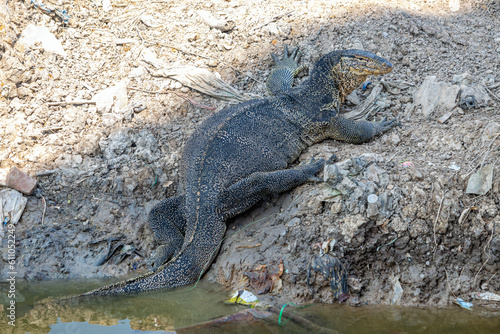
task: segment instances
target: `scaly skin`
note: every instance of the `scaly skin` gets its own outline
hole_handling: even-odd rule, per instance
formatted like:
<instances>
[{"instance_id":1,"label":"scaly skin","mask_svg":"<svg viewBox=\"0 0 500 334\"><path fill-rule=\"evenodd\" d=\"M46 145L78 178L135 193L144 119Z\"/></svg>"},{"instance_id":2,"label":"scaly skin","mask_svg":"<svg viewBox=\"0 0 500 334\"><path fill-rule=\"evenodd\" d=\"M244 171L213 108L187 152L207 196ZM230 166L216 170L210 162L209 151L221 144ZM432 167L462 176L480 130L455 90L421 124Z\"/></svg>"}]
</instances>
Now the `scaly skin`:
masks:
<instances>
[{"instance_id":1,"label":"scaly skin","mask_svg":"<svg viewBox=\"0 0 500 334\"><path fill-rule=\"evenodd\" d=\"M298 87L292 88L293 79L300 69L297 65L299 55L296 49L290 57L285 47L285 56L272 72L268 81L268 88L273 97L253 100L229 107L208 118L191 136L185 147L182 162L183 181L185 193L161 202L150 211L149 221L157 239L162 242L152 262L157 269L140 277L99 288L84 295L104 295L137 292L163 288L171 288L195 282L212 262L218 250L226 229L226 220L248 209L269 194L284 192L311 180L324 164L322 160L288 169L306 147L329 138L354 143L363 143L395 126L394 120L377 123L347 120L338 115L338 109L345 97L364 81L368 75L386 73L392 71L392 65L387 61L367 51L355 50L334 51L322 57L315 65L308 80Z\"/></svg>"}]
</instances>

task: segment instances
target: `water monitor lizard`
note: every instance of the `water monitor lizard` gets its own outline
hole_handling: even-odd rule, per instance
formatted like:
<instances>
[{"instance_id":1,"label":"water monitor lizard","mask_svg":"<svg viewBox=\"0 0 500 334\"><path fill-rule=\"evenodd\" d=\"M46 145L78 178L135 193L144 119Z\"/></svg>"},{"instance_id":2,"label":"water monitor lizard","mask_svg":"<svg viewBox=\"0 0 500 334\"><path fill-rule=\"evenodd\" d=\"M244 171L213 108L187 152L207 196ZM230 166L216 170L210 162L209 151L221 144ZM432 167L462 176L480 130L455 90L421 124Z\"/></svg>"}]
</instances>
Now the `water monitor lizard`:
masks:
<instances>
[{"instance_id":1,"label":"water monitor lizard","mask_svg":"<svg viewBox=\"0 0 500 334\"><path fill-rule=\"evenodd\" d=\"M228 107L208 118L190 137L184 149L181 170L186 193L165 200L154 206L149 215L149 222L156 237L162 244L156 251L155 261L157 269L142 276L96 289L84 295L104 295L136 292L164 288L171 288L195 282L211 263L217 253L226 230L226 220L248 209L269 194L284 192L313 179L324 164L323 159L288 169L306 147L329 138L354 143L363 143L388 130L396 124L395 120L376 122L346 120L338 114L338 109L347 95L365 81L367 76L387 73L392 70L392 64L370 52L359 50L345 50L328 53L317 61L309 77L302 85L292 88L294 76L302 69L297 65L299 56L297 48L290 54L285 46L285 55L281 61L273 54L276 65L269 77L267 85L271 97L249 101Z\"/></svg>"}]
</instances>

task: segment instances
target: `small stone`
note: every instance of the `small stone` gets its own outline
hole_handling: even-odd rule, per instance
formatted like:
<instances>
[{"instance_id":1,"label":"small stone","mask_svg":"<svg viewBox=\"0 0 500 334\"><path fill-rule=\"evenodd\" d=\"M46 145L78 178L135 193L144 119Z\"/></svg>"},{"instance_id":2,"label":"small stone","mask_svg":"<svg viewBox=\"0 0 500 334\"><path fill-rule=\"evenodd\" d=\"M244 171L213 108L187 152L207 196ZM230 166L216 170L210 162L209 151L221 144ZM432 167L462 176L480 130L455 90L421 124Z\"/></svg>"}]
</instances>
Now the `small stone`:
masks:
<instances>
[{"instance_id":1,"label":"small stone","mask_svg":"<svg viewBox=\"0 0 500 334\"><path fill-rule=\"evenodd\" d=\"M376 218L378 215L379 211L377 205L375 204L369 203L371 204L368 204L366 211L368 217L372 218Z\"/></svg>"},{"instance_id":2,"label":"small stone","mask_svg":"<svg viewBox=\"0 0 500 334\"><path fill-rule=\"evenodd\" d=\"M301 223L301 219L297 217L294 217L294 218L290 220L287 224L288 228L289 227L299 226Z\"/></svg>"},{"instance_id":3,"label":"small stone","mask_svg":"<svg viewBox=\"0 0 500 334\"><path fill-rule=\"evenodd\" d=\"M438 122L442 124L446 122L453 114L453 112L451 111L447 113L442 116L438 119Z\"/></svg>"},{"instance_id":4,"label":"small stone","mask_svg":"<svg viewBox=\"0 0 500 334\"><path fill-rule=\"evenodd\" d=\"M331 210L332 214L337 214L341 212L343 207L343 204L340 202L336 202L338 203L333 203L331 207Z\"/></svg>"},{"instance_id":5,"label":"small stone","mask_svg":"<svg viewBox=\"0 0 500 334\"><path fill-rule=\"evenodd\" d=\"M357 105L361 103L361 101L356 91L354 91L345 98L350 102L355 105Z\"/></svg>"},{"instance_id":6,"label":"small stone","mask_svg":"<svg viewBox=\"0 0 500 334\"><path fill-rule=\"evenodd\" d=\"M7 186L7 176L9 172L9 169L5 168L4 169L0 169L0 186ZM0 160L2 160L1 158Z\"/></svg>"},{"instance_id":7,"label":"small stone","mask_svg":"<svg viewBox=\"0 0 500 334\"><path fill-rule=\"evenodd\" d=\"M36 188L36 181L28 175L20 170L16 167L12 167L8 175L7 174L6 182L7 186L11 188L19 191L27 195L31 195Z\"/></svg>"},{"instance_id":8,"label":"small stone","mask_svg":"<svg viewBox=\"0 0 500 334\"><path fill-rule=\"evenodd\" d=\"M207 64L210 67L217 67L218 65L218 61L214 59L210 59Z\"/></svg>"}]
</instances>

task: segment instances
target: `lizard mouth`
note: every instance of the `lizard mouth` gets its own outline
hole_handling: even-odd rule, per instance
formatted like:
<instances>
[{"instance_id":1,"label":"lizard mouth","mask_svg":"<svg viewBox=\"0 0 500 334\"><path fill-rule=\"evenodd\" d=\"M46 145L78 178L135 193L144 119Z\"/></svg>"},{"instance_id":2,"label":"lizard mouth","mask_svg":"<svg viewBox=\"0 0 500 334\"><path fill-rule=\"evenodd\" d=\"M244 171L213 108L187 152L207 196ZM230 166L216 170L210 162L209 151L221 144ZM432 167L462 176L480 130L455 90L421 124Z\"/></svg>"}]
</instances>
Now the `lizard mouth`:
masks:
<instances>
[{"instance_id":1,"label":"lizard mouth","mask_svg":"<svg viewBox=\"0 0 500 334\"><path fill-rule=\"evenodd\" d=\"M345 69L356 75L373 75L384 74L389 72L393 70L393 65L387 60L372 53L368 51L351 49L353 50L346 50L342 56L342 61Z\"/></svg>"}]
</instances>

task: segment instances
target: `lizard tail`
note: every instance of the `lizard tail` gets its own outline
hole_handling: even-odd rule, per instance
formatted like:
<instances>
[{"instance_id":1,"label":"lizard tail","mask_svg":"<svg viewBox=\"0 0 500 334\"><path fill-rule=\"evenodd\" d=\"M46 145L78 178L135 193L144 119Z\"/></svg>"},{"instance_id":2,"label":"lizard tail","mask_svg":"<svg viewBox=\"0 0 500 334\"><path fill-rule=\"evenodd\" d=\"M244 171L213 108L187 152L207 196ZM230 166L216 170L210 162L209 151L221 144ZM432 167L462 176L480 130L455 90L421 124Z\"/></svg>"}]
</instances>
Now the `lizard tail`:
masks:
<instances>
[{"instance_id":1,"label":"lizard tail","mask_svg":"<svg viewBox=\"0 0 500 334\"><path fill-rule=\"evenodd\" d=\"M173 288L193 283L197 281L212 262L218 252L224 232L223 230L217 232L210 238L204 238L200 237L196 238L183 247L179 254L171 260L157 269L156 271L147 273L141 276L98 288L83 294L82 296L100 296L124 294L136 293L150 290L165 289Z\"/></svg>"}]
</instances>

